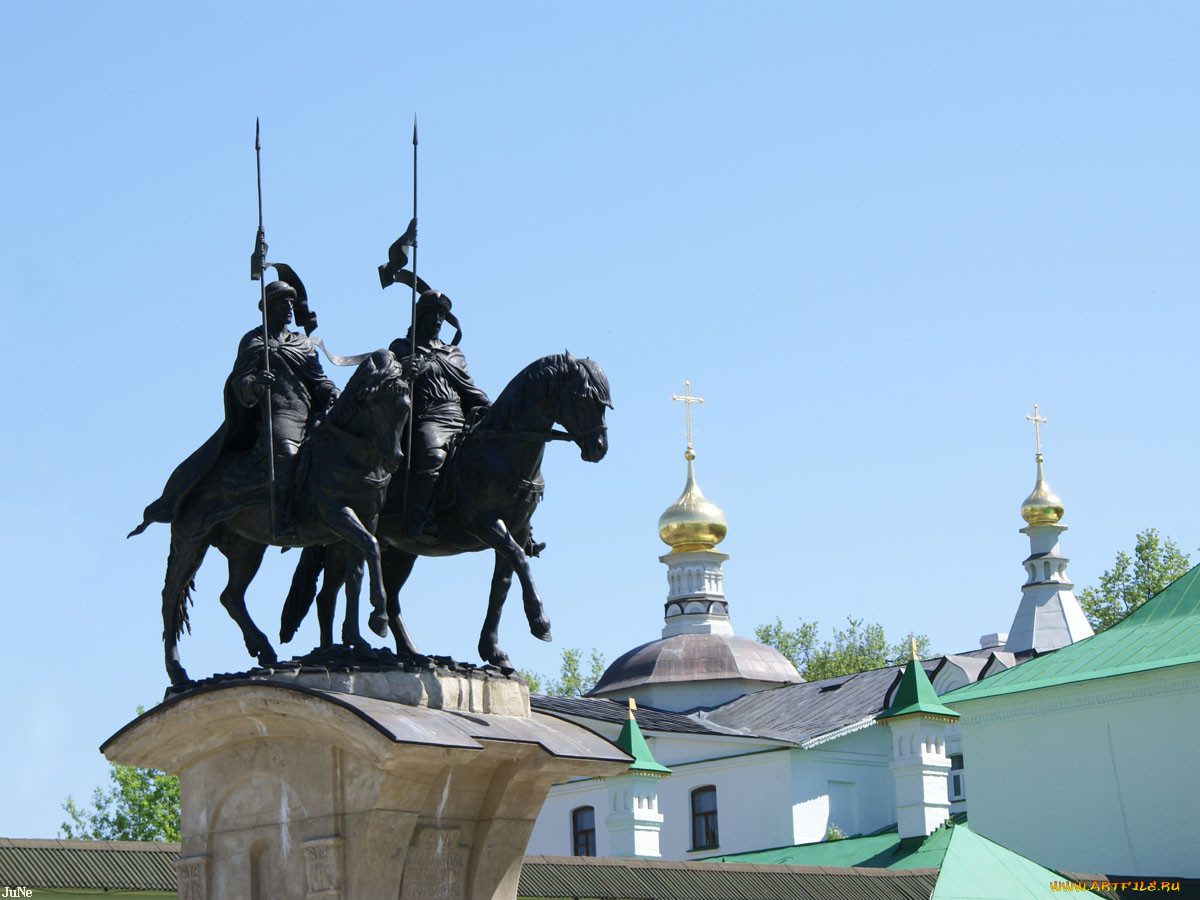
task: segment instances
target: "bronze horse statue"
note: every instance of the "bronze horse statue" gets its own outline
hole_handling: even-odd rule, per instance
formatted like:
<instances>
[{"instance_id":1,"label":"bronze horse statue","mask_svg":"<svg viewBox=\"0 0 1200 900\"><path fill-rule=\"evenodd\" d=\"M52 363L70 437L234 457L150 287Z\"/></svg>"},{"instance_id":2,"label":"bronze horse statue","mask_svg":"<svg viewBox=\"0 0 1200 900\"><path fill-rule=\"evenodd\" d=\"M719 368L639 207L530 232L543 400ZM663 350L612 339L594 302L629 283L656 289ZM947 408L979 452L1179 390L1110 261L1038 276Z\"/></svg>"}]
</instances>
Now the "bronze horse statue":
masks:
<instances>
[{"instance_id":1,"label":"bronze horse statue","mask_svg":"<svg viewBox=\"0 0 1200 900\"><path fill-rule=\"evenodd\" d=\"M544 488L540 467L547 441L570 440L577 444L585 462L599 462L607 452L606 408L612 408L607 378L595 362L565 354L547 356L530 364L509 383L477 425L457 439L440 474L435 504L438 539L434 545L413 542L405 531L403 513L396 505L403 488L398 477L389 489L389 501L374 532L382 544L386 607L375 601L369 627L382 637L392 630L398 654L417 653L400 616L398 596L418 556L445 556L490 549L496 554L488 607L478 647L482 661L509 668L509 657L498 645L499 620L514 571L521 584L524 609L532 635L550 641L550 625L532 579L528 558L532 515ZM332 620L337 591L345 583L349 608L343 629L343 642L351 645L360 642L354 610L357 596L356 560L347 558L345 544L306 548L300 559L282 617L280 640L290 640L313 602L321 569L326 576L318 600L322 648L332 645ZM566 432L553 429L557 422Z\"/></svg>"},{"instance_id":2,"label":"bronze horse statue","mask_svg":"<svg viewBox=\"0 0 1200 900\"><path fill-rule=\"evenodd\" d=\"M248 498L230 498L223 486L223 475L233 467L251 465L250 451L227 454L191 489L171 520L171 540L163 593L165 667L174 686L185 684L190 680L180 662L177 643L188 622L187 608L196 574L209 546L215 546L228 559L229 579L220 600L240 628L248 651L263 666L278 661L268 638L254 625L245 604L245 590L258 570L268 544L308 547L346 542L367 565L370 576L372 602L381 607L386 601L379 545L372 533L385 501L388 483L402 460L402 435L412 406L400 363L389 350L378 350L361 363L327 414L315 424L301 446L291 519L296 531L282 540L274 540L266 486ZM150 524L145 520L134 535Z\"/></svg>"}]
</instances>

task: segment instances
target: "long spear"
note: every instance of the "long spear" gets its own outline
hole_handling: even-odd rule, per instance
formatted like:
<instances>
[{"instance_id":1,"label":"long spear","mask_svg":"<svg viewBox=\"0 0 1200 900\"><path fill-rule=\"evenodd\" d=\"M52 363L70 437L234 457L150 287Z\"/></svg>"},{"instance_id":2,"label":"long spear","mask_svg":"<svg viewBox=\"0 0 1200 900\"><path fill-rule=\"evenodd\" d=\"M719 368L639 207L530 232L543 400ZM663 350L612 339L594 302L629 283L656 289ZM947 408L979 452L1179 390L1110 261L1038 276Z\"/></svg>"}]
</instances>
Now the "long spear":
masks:
<instances>
[{"instance_id":1,"label":"long spear","mask_svg":"<svg viewBox=\"0 0 1200 900\"><path fill-rule=\"evenodd\" d=\"M412 230L414 237L412 248L412 270L413 274L410 305L410 336L409 371L415 388L415 358L417 341L416 324L417 281L417 242L415 238L417 229L418 147L417 116L414 112L413 145L413 203ZM406 523L408 514L407 504L408 494L408 487L411 471L412 444L414 425L411 415L407 432L401 509L402 523ZM415 389L411 395L415 405Z\"/></svg>"},{"instance_id":2,"label":"long spear","mask_svg":"<svg viewBox=\"0 0 1200 900\"><path fill-rule=\"evenodd\" d=\"M261 152L259 120L256 116L256 134L255 139L258 210L258 227L255 244L255 250L251 260L251 279L260 281L260 304L262 311L263 345L264 370L267 376L267 385L264 394L265 404L268 457L269 516L272 539L276 539L277 531L275 494L275 473L271 391L270 384L269 334L264 271L266 267L267 248L263 223L261 173Z\"/></svg>"}]
</instances>

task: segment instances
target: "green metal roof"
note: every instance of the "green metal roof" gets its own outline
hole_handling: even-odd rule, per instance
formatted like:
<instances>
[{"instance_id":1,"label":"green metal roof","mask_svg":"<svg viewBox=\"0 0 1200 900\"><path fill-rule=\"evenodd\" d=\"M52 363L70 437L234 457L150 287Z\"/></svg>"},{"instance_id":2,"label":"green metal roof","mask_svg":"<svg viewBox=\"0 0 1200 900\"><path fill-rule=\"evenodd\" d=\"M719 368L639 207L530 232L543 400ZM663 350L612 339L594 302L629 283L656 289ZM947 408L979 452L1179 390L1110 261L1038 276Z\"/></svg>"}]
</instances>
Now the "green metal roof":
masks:
<instances>
[{"instance_id":1,"label":"green metal roof","mask_svg":"<svg viewBox=\"0 0 1200 900\"><path fill-rule=\"evenodd\" d=\"M518 898L568 900L763 900L795 900L799 898L827 900L928 900L937 873L930 869L899 872L860 868L829 869L806 866L783 866L652 860L526 856L517 893Z\"/></svg>"},{"instance_id":2,"label":"green metal roof","mask_svg":"<svg viewBox=\"0 0 1200 900\"><path fill-rule=\"evenodd\" d=\"M112 891L176 892L176 873L173 865L179 854L179 843L169 843L18 839L0 838L0 885L71 889L94 889Z\"/></svg>"},{"instance_id":3,"label":"green metal roof","mask_svg":"<svg viewBox=\"0 0 1200 900\"><path fill-rule=\"evenodd\" d=\"M901 840L893 827L888 832L864 837L794 846L721 857L724 862L789 864L802 866L859 867L926 871L931 868L940 869L931 900L1022 900L1059 895L1050 889L1053 882L1065 883L1069 879L971 831L967 825L947 822L919 843Z\"/></svg>"},{"instance_id":4,"label":"green metal roof","mask_svg":"<svg viewBox=\"0 0 1200 900\"><path fill-rule=\"evenodd\" d=\"M670 774L671 770L657 762L652 755L636 721L634 701L630 699L629 712L615 743L617 747L633 758L633 762L629 768L629 772L640 772L661 775Z\"/></svg>"},{"instance_id":5,"label":"green metal roof","mask_svg":"<svg viewBox=\"0 0 1200 900\"><path fill-rule=\"evenodd\" d=\"M1200 662L1200 565L1180 577L1115 625L1103 632L945 694L945 701L952 704L994 696L1190 663Z\"/></svg>"},{"instance_id":6,"label":"green metal roof","mask_svg":"<svg viewBox=\"0 0 1200 900\"><path fill-rule=\"evenodd\" d=\"M950 841L930 900L1026 900L1030 898L1061 897L1061 890L1055 891L1053 885L1064 885L1069 879L971 831L966 825L952 827ZM1074 893L1094 896L1092 891Z\"/></svg>"},{"instance_id":7,"label":"green metal roof","mask_svg":"<svg viewBox=\"0 0 1200 900\"><path fill-rule=\"evenodd\" d=\"M958 718L959 714L941 703L919 661L914 658L907 666L895 691L892 702L887 711L876 716L877 721L885 719L917 714L933 715L950 718Z\"/></svg>"},{"instance_id":8,"label":"green metal roof","mask_svg":"<svg viewBox=\"0 0 1200 900\"><path fill-rule=\"evenodd\" d=\"M949 842L951 826L948 822L921 841L902 841L894 825L882 832L866 836L791 846L718 857L717 861L747 863L814 866L883 868L895 870L940 867Z\"/></svg>"}]
</instances>

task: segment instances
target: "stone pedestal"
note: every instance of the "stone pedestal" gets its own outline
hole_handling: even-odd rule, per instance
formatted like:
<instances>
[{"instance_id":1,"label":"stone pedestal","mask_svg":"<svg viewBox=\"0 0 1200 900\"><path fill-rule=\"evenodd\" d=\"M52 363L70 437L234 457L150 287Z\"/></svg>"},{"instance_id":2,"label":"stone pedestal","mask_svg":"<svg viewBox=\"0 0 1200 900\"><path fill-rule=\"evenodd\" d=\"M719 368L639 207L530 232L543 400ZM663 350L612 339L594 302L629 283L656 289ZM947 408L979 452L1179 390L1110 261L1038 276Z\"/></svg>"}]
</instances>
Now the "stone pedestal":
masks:
<instances>
[{"instance_id":1,"label":"stone pedestal","mask_svg":"<svg viewBox=\"0 0 1200 900\"><path fill-rule=\"evenodd\" d=\"M513 900L528 836L551 784L574 776L601 777L624 771L630 758L593 733L565 721L530 712L524 683L498 675L444 671L321 674L303 672L220 680L177 695L127 725L101 747L110 761L180 774L183 836L178 867L180 900L309 900Z\"/></svg>"}]
</instances>

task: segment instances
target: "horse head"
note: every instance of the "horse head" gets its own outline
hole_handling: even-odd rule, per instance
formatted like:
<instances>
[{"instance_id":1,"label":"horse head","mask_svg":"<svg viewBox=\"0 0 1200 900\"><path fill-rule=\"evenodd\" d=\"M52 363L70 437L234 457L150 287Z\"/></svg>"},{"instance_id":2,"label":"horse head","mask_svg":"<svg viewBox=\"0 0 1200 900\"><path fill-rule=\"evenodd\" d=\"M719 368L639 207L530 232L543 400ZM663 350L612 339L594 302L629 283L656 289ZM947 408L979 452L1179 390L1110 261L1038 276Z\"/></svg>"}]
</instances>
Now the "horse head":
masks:
<instances>
[{"instance_id":1,"label":"horse head","mask_svg":"<svg viewBox=\"0 0 1200 900\"><path fill-rule=\"evenodd\" d=\"M400 435L407 420L411 407L408 385L404 379L401 365L389 349L381 349L373 352L357 368L330 412L327 420L334 426L362 437L377 437L381 454L398 464L400 457Z\"/></svg>"},{"instance_id":2,"label":"horse head","mask_svg":"<svg viewBox=\"0 0 1200 900\"><path fill-rule=\"evenodd\" d=\"M589 358L577 359L567 351L561 357L564 367L564 382L559 398L555 419L568 433L580 448L582 459L591 462L599 462L607 453L607 427L605 421L605 410L613 408L608 381L600 366Z\"/></svg>"}]
</instances>

